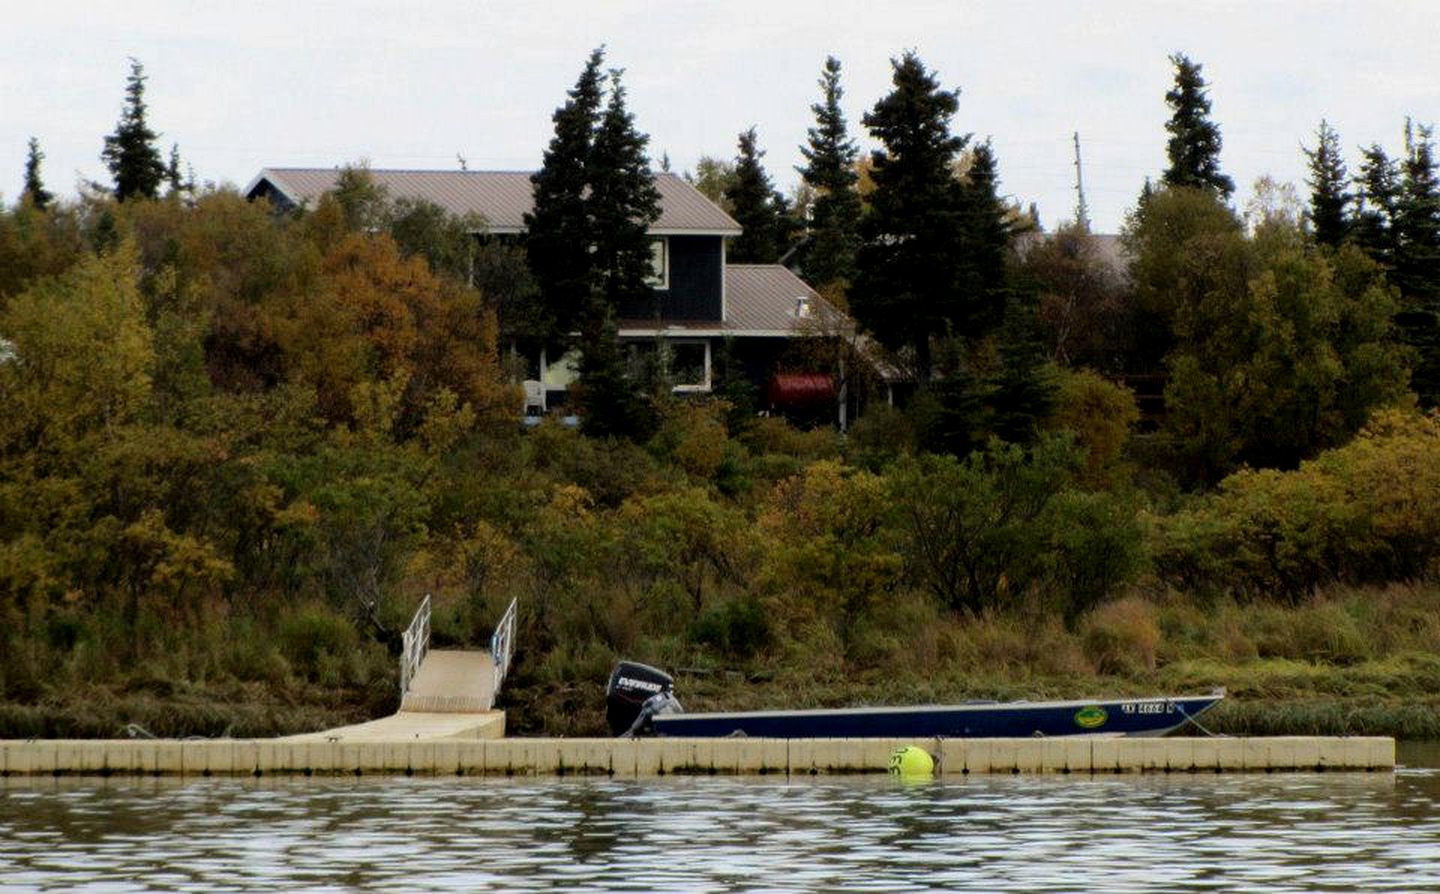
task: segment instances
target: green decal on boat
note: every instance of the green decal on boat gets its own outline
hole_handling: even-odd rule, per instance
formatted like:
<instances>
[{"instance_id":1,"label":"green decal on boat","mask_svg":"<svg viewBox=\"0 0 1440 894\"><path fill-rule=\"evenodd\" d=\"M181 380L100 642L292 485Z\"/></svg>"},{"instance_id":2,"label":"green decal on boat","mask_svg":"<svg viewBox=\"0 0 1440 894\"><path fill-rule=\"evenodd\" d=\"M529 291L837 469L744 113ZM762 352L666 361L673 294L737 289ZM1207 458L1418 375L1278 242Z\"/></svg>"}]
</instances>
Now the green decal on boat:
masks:
<instances>
[{"instance_id":1,"label":"green decal on boat","mask_svg":"<svg viewBox=\"0 0 1440 894\"><path fill-rule=\"evenodd\" d=\"M1087 706L1078 711L1074 717L1076 724L1082 728L1091 729L1104 725L1108 718L1108 714L1104 708L1099 706Z\"/></svg>"}]
</instances>

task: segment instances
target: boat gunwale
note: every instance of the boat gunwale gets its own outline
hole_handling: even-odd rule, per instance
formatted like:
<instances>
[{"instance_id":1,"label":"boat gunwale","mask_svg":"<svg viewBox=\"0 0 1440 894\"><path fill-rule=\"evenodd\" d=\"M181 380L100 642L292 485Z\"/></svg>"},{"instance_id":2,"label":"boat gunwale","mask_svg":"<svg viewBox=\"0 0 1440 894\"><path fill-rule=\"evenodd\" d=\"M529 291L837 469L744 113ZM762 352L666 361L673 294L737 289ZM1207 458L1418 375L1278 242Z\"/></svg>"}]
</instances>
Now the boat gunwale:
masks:
<instances>
[{"instance_id":1,"label":"boat gunwale","mask_svg":"<svg viewBox=\"0 0 1440 894\"><path fill-rule=\"evenodd\" d=\"M661 725L672 722L684 722L686 718L707 720L752 719L772 717L799 718L836 715L859 716L882 714L959 713L1013 709L1061 709L1094 706L1106 707L1111 705L1160 703L1165 704L1207 702L1204 706L1193 710L1186 708L1184 713L1193 717L1225 698L1223 692L1204 695L1169 697L1154 697L1061 700L1040 702L1032 701L986 702L895 706L873 706L845 708L775 709L732 712L683 712L671 714L658 714L651 718L651 722Z\"/></svg>"}]
</instances>

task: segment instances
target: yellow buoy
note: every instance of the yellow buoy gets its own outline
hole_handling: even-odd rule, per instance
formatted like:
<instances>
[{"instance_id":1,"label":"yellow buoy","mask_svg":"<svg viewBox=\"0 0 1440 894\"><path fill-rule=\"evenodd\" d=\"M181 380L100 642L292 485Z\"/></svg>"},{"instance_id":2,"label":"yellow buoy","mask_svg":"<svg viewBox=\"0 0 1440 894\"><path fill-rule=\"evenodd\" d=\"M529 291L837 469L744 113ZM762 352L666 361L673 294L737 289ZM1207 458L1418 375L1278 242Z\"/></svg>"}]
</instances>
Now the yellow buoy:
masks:
<instances>
[{"instance_id":1,"label":"yellow buoy","mask_svg":"<svg viewBox=\"0 0 1440 894\"><path fill-rule=\"evenodd\" d=\"M892 753L889 763L889 773L905 778L930 777L934 772L934 760L930 754L922 748L913 745L900 748Z\"/></svg>"}]
</instances>

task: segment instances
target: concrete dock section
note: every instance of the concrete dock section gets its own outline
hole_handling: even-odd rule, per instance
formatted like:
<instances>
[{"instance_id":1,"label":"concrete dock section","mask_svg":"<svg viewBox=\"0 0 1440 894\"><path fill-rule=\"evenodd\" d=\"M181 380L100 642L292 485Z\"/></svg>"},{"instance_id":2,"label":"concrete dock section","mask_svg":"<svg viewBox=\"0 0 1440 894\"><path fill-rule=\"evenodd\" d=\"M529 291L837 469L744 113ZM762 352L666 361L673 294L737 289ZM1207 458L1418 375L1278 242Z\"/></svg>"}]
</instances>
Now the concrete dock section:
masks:
<instances>
[{"instance_id":1,"label":"concrete dock section","mask_svg":"<svg viewBox=\"0 0 1440 894\"><path fill-rule=\"evenodd\" d=\"M1275 772L1280 771L1391 771L1395 765L1395 741L1387 737L1126 738L974 739L562 739L458 737L441 723L432 735L379 735L309 736L264 740L75 740L0 741L0 772L7 776L60 775L450 775L492 777L526 775L645 777L668 775L771 774L790 777L887 772L891 755L902 746L919 746L934 756L937 775Z\"/></svg>"}]
</instances>

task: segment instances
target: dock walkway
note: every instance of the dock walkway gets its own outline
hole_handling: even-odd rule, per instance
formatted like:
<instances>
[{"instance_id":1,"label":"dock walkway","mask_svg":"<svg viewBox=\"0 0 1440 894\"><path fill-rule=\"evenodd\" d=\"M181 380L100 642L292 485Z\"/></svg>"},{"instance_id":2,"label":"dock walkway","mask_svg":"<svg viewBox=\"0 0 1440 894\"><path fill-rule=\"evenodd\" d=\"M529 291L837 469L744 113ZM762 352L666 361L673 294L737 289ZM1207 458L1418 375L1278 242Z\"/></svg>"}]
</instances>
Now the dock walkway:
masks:
<instances>
[{"instance_id":1,"label":"dock walkway","mask_svg":"<svg viewBox=\"0 0 1440 894\"><path fill-rule=\"evenodd\" d=\"M6 776L119 775L213 776L418 775L482 777L595 775L628 778L673 775L769 775L793 779L824 775L887 772L891 755L900 746L917 745L936 757L936 774L945 777L986 774L1067 774L1367 771L1391 771L1395 764L1394 740L1386 737L1141 738L780 740L776 739L585 739L370 737L348 736L336 740L308 736L290 740L100 740L0 741L0 773Z\"/></svg>"}]
</instances>

